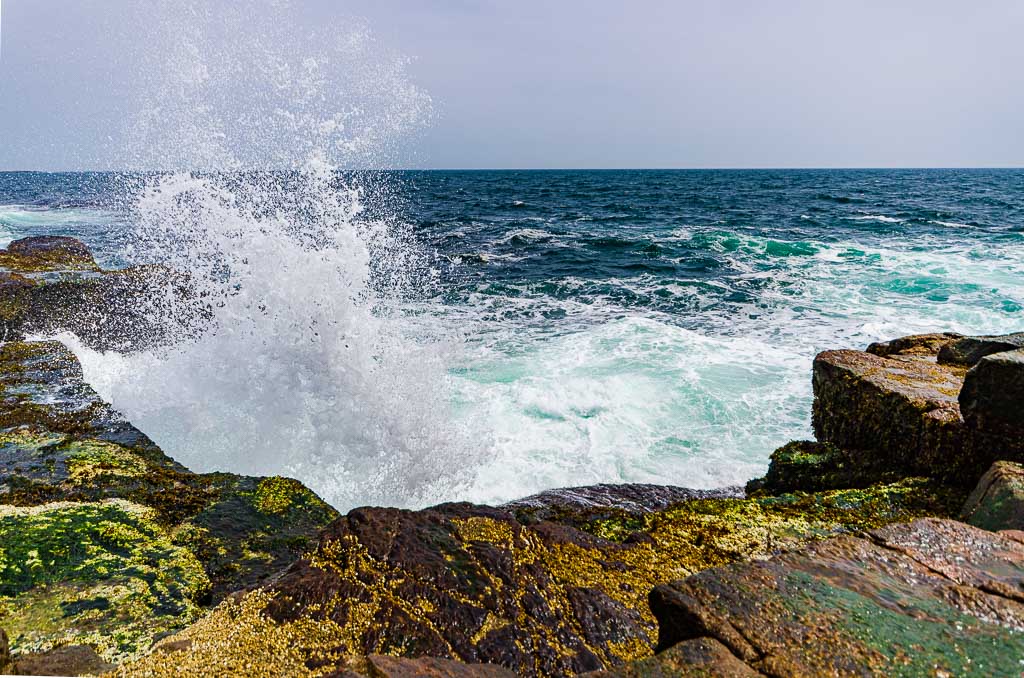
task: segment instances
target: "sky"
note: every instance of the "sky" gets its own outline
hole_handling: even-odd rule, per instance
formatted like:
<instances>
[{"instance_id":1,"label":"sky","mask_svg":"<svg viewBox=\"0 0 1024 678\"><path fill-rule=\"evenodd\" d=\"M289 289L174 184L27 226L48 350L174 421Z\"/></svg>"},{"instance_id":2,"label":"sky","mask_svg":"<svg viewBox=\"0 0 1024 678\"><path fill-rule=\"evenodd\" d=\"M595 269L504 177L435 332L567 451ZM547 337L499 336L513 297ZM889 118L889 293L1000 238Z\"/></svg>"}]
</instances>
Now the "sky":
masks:
<instances>
[{"instance_id":1,"label":"sky","mask_svg":"<svg viewBox=\"0 0 1024 678\"><path fill-rule=\"evenodd\" d=\"M295 0L287 5L273 1L297 36L313 30L327 35L358 24L370 33L378 51L409 57L400 75L431 103L413 133L394 134L398 151L377 164L434 168L833 167L1023 166L1024 157L1024 3L1017 0L864 0L857 2L718 0ZM46 170L116 168L123 160L124 132L137 111L140 91L154 95L150 75L186 26L160 26L160 3L131 0L0 0L0 169ZM212 52L244 37L232 29L206 34L203 45ZM216 26L221 1L196 4ZM287 49L298 55L311 46L300 37ZM230 116L251 101L240 93ZM380 68L366 78L382 78ZM230 99L234 86L222 85Z\"/></svg>"}]
</instances>

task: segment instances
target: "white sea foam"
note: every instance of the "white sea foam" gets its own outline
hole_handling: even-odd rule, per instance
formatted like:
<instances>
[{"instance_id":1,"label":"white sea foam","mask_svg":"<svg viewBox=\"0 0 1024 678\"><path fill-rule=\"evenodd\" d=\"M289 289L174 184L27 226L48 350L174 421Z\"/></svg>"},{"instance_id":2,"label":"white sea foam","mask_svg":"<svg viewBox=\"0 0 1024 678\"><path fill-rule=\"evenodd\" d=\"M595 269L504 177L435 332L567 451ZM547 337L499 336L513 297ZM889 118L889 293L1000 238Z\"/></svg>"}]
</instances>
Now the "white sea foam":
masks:
<instances>
[{"instance_id":1,"label":"white sea foam","mask_svg":"<svg viewBox=\"0 0 1024 678\"><path fill-rule=\"evenodd\" d=\"M876 221L882 223L905 223L904 219L882 215L861 215L850 218L857 221Z\"/></svg>"}]
</instances>

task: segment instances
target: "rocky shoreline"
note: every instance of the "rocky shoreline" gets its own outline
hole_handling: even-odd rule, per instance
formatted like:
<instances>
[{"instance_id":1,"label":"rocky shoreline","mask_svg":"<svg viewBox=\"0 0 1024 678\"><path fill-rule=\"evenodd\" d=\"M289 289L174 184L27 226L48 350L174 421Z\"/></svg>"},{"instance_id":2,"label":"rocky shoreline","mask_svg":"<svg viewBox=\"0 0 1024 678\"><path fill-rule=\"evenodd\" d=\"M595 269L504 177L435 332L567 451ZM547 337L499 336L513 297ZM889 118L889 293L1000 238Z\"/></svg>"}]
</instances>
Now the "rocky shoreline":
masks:
<instances>
[{"instance_id":1,"label":"rocky shoreline","mask_svg":"<svg viewBox=\"0 0 1024 678\"><path fill-rule=\"evenodd\" d=\"M99 348L125 350L163 339L165 330L138 310L174 276L159 268L101 271L83 244L68 238L27 238L0 252L0 310L5 342L0 345L0 629L0 671L38 674L415 676L904 675L1019 675L1024 652L1024 510L1024 372L1024 335L978 337L938 334L905 337L859 350L825 351L813 366L815 441L793 441L774 452L767 475L741 488L706 491L647 485L605 485L548 492L496 507L451 503L416 511L363 507L341 516L295 479L193 473L170 458L86 385L75 356L58 342L25 339L67 329ZM173 294L188 295L179 279Z\"/></svg>"}]
</instances>

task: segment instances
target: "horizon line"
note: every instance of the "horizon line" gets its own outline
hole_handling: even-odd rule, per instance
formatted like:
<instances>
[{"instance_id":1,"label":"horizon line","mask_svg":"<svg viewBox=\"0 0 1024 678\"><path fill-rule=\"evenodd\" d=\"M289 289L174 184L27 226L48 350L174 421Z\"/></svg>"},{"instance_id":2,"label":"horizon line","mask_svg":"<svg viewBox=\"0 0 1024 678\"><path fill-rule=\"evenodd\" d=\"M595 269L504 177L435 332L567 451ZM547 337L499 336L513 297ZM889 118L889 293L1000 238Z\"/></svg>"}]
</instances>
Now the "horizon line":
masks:
<instances>
[{"instance_id":1,"label":"horizon line","mask_svg":"<svg viewBox=\"0 0 1024 678\"><path fill-rule=\"evenodd\" d=\"M389 167L338 167L332 171L368 172L484 172L519 171L523 172L602 171L814 171L837 170L1023 170L1023 165L960 165L894 166L853 165L847 166L749 166L657 167ZM0 173L74 174L167 174L176 172L225 173L266 172L295 172L302 171L291 168L262 169L258 168L234 169L211 169L193 168L189 169L0 169Z\"/></svg>"}]
</instances>

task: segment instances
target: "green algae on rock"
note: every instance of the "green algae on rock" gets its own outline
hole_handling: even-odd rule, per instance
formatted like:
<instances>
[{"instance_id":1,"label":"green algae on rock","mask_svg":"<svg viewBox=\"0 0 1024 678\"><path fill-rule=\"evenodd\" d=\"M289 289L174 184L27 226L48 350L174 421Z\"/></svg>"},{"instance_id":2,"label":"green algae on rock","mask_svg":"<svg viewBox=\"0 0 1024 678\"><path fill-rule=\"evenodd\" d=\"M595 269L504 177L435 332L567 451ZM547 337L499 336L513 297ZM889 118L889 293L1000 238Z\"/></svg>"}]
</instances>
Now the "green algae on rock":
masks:
<instances>
[{"instance_id":1,"label":"green algae on rock","mask_svg":"<svg viewBox=\"0 0 1024 678\"><path fill-rule=\"evenodd\" d=\"M811 492L847 488L861 488L882 482L896 482L906 475L888 466L885 462L856 451L852 452L841 449L832 444L809 441L793 441L774 451L771 456L769 468L765 477L753 480L747 484L746 489L749 495L765 496L796 491Z\"/></svg>"},{"instance_id":2,"label":"green algae on rock","mask_svg":"<svg viewBox=\"0 0 1024 678\"><path fill-rule=\"evenodd\" d=\"M122 659L145 650L156 634L177 630L198 617L202 606L218 601L230 592L256 584L291 563L312 543L318 531L338 514L299 482L283 478L257 478L225 473L194 474L165 455L152 441L126 421L82 381L81 368L72 354L58 342L10 342L0 345L0 501L7 524L36 525L17 511L35 511L68 540L50 549L46 531L29 531L19 552L36 553L25 562L53 571L56 580L33 580L28 571L6 568L0 591L4 595L0 623L11 633L13 650L18 654L74 642L95 646L105 659ZM134 560L113 561L124 577L111 585L96 569L60 569L61 554L111 548L111 557L142 553L150 569L134 566ZM155 614L152 599L167 602L161 609L176 612ZM96 551L102 568L117 569L109 563ZM190 569L172 565L188 560Z\"/></svg>"},{"instance_id":3,"label":"green algae on rock","mask_svg":"<svg viewBox=\"0 0 1024 678\"><path fill-rule=\"evenodd\" d=\"M121 660L147 649L157 636L183 628L200 616L199 604L209 595L210 581L193 553L173 544L167 531L156 522L154 510L116 499L94 503L57 502L34 507L0 507L0 618L12 635L12 645L20 652L49 650L61 644L90 644L107 660Z\"/></svg>"}]
</instances>

